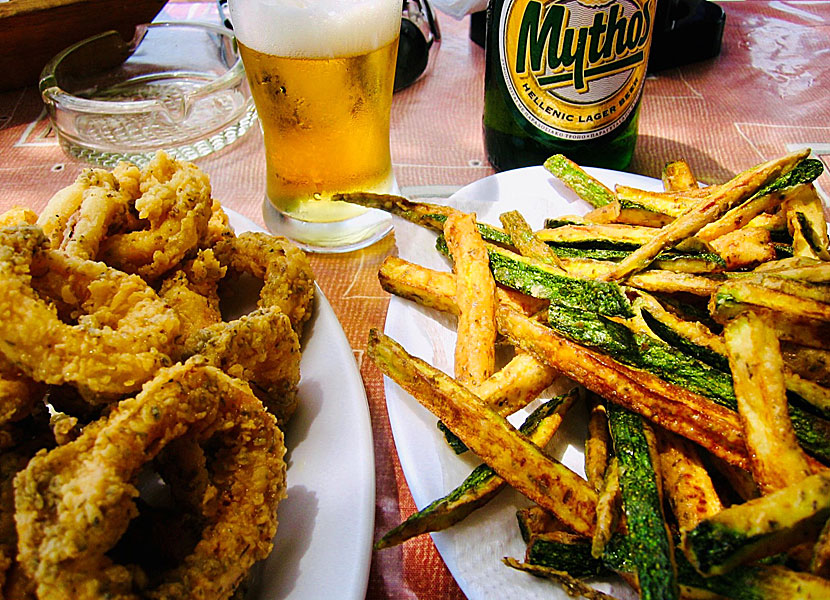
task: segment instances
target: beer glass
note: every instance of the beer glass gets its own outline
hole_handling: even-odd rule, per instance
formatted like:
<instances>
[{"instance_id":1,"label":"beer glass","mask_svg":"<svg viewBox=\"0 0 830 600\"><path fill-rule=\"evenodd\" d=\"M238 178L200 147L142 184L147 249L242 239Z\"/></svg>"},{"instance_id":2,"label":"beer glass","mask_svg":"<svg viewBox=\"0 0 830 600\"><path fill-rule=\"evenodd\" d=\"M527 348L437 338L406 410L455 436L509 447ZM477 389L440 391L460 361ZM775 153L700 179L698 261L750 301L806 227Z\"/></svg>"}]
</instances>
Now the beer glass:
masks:
<instances>
[{"instance_id":1,"label":"beer glass","mask_svg":"<svg viewBox=\"0 0 830 600\"><path fill-rule=\"evenodd\" d=\"M398 191L390 162L389 121L401 18L401 0L229 0L231 18L264 135L266 158L266 199L263 210L265 221L271 231L287 236L309 251L342 252L367 246L391 232L391 217L379 211L330 200L333 193L359 191L382 193Z\"/></svg>"}]
</instances>

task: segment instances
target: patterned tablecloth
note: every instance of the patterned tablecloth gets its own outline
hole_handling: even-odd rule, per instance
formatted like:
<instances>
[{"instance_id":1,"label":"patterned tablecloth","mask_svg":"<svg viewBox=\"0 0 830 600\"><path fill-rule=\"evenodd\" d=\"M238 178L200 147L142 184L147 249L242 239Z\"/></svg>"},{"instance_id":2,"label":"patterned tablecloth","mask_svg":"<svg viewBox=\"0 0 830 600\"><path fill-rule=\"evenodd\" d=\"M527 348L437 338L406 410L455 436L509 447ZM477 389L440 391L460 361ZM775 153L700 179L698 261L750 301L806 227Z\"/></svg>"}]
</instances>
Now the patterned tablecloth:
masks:
<instances>
[{"instance_id":1,"label":"patterned tablecloth","mask_svg":"<svg viewBox=\"0 0 830 600\"><path fill-rule=\"evenodd\" d=\"M720 1L727 15L722 53L713 60L664 71L647 78L641 116L640 137L630 171L659 178L662 166L671 159L686 158L702 181L721 181L752 165L799 147L809 147L830 167L830 103L827 99L830 75L830 1ZM443 42L428 76L395 96L392 109L392 155L397 178L405 195L447 195L466 184L493 173L486 160L481 133L484 51L468 39L469 19L457 21L439 13ZM364 355L369 327L383 327L389 298L377 283L376 270L386 256L397 253L394 234L369 249L348 254L311 257L318 281L342 324L363 377L371 412L376 462L376 536L395 525L415 509L398 460L386 412L382 376ZM72 182L83 165L61 153L34 87L0 93L0 213L18 203L40 211L55 191ZM427 536L397 549L384 550L373 555L367 598L464 598ZM210 176L215 196L229 207L262 225L263 161L261 133L255 127L233 146L197 162ZM177 18L217 20L214 4L168 4L165 14ZM818 182L823 191L830 191L830 179L825 173Z\"/></svg>"}]
</instances>

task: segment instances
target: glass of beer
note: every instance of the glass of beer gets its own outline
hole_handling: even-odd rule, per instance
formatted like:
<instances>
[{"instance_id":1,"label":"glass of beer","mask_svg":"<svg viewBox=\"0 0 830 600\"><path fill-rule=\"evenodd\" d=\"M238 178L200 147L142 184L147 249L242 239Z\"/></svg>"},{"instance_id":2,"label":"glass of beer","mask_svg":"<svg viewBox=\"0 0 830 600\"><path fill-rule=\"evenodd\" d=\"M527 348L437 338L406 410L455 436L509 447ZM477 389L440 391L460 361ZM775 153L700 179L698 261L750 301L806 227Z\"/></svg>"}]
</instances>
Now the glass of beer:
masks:
<instances>
[{"instance_id":1,"label":"glass of beer","mask_svg":"<svg viewBox=\"0 0 830 600\"><path fill-rule=\"evenodd\" d=\"M263 215L269 229L292 239L307 250L322 252L344 252L367 246L391 232L391 218L382 212L330 200L334 193L360 191L383 193L398 191L392 169L389 138L390 111L401 22L401 1L393 0L229 0L231 18L263 132L266 155L267 181Z\"/></svg>"}]
</instances>

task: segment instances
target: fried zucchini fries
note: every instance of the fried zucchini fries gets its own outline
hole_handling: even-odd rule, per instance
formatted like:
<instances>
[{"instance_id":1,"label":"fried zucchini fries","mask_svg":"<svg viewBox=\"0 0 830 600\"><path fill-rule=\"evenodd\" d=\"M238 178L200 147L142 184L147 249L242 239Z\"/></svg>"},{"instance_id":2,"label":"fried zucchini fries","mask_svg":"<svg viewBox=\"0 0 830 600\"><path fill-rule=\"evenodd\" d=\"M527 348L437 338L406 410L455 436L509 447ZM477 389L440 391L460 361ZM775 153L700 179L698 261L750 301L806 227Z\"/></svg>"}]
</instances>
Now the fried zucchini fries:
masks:
<instances>
[{"instance_id":1,"label":"fried zucchini fries","mask_svg":"<svg viewBox=\"0 0 830 600\"><path fill-rule=\"evenodd\" d=\"M830 252L824 206L813 182L824 168L804 150L769 160L719 184L701 186L686 161L672 161L664 168L662 193L621 186L611 189L562 155L550 157L543 167L593 208L583 217L553 215L536 231L517 210L500 214L502 228L477 221L475 214L391 196L352 193L339 199L382 209L437 232L436 248L451 260L452 271L438 271L389 256L379 269L383 290L458 319L454 377L439 371L379 332L371 331L367 353L383 372L440 419L448 439L483 460L454 490L424 507L377 541L378 550L455 525L510 485L533 503L517 512L521 535L527 546L523 560L505 556L506 566L547 578L584 597L606 598L585 580L616 574L646 598L830 598L830 335ZM584 402L584 479L546 451L563 423ZM544 398L544 390L555 380L573 386L565 395ZM513 348L499 369L494 353L497 344Z\"/></svg>"}]
</instances>

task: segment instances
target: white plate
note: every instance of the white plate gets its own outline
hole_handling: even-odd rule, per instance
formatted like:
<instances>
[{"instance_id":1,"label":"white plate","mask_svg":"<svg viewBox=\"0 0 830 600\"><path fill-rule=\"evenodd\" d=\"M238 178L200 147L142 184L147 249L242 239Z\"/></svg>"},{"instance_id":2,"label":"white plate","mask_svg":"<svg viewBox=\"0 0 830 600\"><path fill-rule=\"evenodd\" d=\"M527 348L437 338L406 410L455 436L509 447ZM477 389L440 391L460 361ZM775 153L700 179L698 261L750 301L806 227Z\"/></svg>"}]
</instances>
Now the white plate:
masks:
<instances>
[{"instance_id":1,"label":"white plate","mask_svg":"<svg viewBox=\"0 0 830 600\"><path fill-rule=\"evenodd\" d=\"M557 585L505 567L500 560L506 556L523 559L525 546L520 537L515 516L516 508L529 503L512 490L507 490L456 526L433 535L436 547L464 593L470 600L501 599L520 596L523 600L569 598ZM409 395L387 378L385 388L390 423L405 477L419 509L455 488L479 462L473 455L455 456L436 427L436 419ZM545 218L568 215L582 215L592 208L541 167L530 167L501 173L470 184L448 199L446 203L466 212L475 212L479 222L499 225L499 214L511 210L519 210L534 230L543 227ZM452 373L455 341L455 319L432 310L422 308L409 301L393 297L387 314L385 333L402 344L405 349L447 373ZM396 218L395 225L400 257L431 268L450 271L449 263L434 248L436 234ZM583 453L585 414L569 415L550 449L551 453L569 467L584 476ZM627 173L596 169L587 170L610 187L620 184L658 191L662 189L660 181ZM596 586L619 598L637 598L630 589L619 581L607 581Z\"/></svg>"},{"instance_id":2,"label":"white plate","mask_svg":"<svg viewBox=\"0 0 830 600\"><path fill-rule=\"evenodd\" d=\"M375 489L374 458L370 417L365 392L352 350L328 301L317 286L314 313L305 330L299 389L299 406L288 425L286 435L287 457L287 498L280 503L278 511L279 525L271 555L258 566L248 598L258 600L329 598L361 600L365 597L368 581L374 520ZM236 232L265 230L236 212L225 209Z\"/></svg>"}]
</instances>

